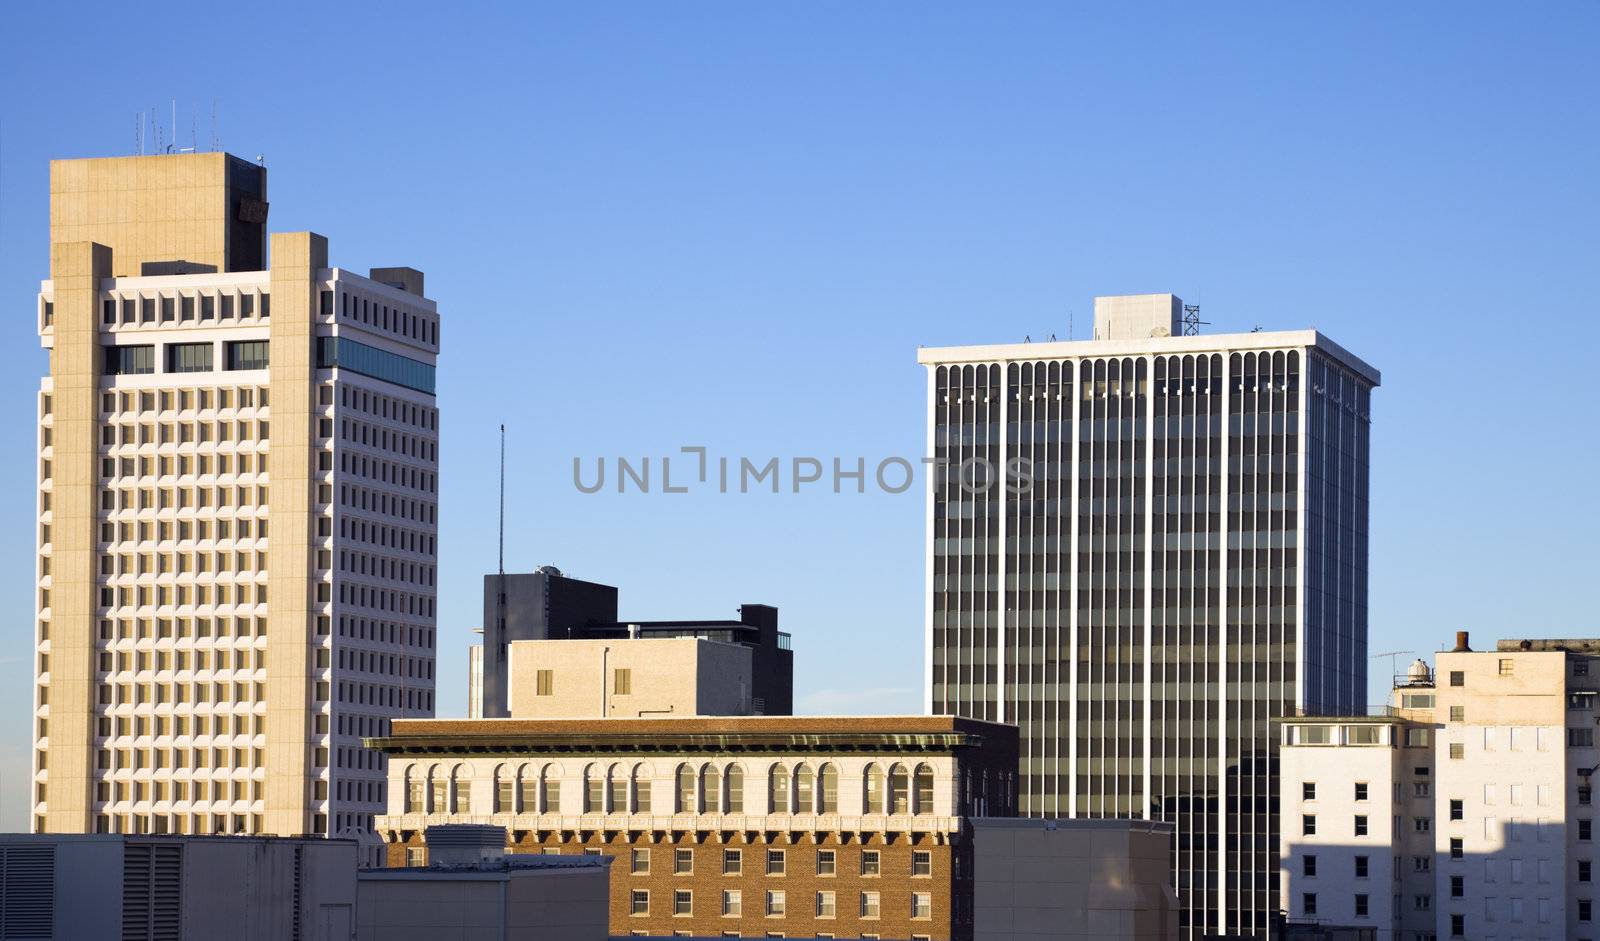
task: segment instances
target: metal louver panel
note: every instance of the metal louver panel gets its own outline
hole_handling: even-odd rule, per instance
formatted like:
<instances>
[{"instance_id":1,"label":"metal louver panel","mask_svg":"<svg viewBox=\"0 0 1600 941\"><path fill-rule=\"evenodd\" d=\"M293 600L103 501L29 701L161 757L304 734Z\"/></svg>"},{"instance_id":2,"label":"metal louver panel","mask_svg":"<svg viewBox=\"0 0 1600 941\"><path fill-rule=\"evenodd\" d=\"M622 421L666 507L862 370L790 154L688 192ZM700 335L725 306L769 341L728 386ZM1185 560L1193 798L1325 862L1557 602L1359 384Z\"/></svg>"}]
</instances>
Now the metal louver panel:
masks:
<instances>
[{"instance_id":1,"label":"metal louver panel","mask_svg":"<svg viewBox=\"0 0 1600 941\"><path fill-rule=\"evenodd\" d=\"M124 851L122 941L179 941L181 934L182 847L178 845L138 844L129 842Z\"/></svg>"},{"instance_id":2,"label":"metal louver panel","mask_svg":"<svg viewBox=\"0 0 1600 941\"><path fill-rule=\"evenodd\" d=\"M17 845L5 847L0 856L0 924L0 941L49 941L53 936L55 876L54 867L55 847L46 845Z\"/></svg>"}]
</instances>

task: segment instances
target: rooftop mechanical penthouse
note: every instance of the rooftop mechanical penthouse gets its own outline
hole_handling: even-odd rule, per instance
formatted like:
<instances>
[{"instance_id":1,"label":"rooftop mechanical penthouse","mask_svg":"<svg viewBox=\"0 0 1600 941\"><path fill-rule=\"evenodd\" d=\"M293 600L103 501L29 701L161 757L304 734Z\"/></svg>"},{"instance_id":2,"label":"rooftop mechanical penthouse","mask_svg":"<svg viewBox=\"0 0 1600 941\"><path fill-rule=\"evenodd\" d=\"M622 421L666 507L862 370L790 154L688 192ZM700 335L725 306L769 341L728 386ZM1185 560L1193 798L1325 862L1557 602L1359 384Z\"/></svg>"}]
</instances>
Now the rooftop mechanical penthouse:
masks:
<instances>
[{"instance_id":1,"label":"rooftop mechanical penthouse","mask_svg":"<svg viewBox=\"0 0 1600 941\"><path fill-rule=\"evenodd\" d=\"M365 277L331 266L327 240L311 232L267 234L266 169L224 153L55 161L51 164L51 276L39 288L38 329L51 366L39 389L38 584L32 827L35 831L367 835L385 803L385 756L361 748L361 736L385 734L394 717L433 714L438 417L433 382L440 318L414 268L375 269Z\"/></svg>"}]
</instances>

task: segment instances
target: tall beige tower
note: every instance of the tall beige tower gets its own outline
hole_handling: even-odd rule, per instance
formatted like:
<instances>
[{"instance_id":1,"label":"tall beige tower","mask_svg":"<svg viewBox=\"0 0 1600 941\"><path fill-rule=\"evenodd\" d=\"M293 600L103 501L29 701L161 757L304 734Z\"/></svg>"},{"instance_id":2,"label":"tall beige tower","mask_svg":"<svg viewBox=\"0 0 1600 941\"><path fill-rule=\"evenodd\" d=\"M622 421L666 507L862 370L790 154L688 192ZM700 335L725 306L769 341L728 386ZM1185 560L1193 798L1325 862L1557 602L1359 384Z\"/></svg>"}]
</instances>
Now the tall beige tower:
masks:
<instances>
[{"instance_id":1,"label":"tall beige tower","mask_svg":"<svg viewBox=\"0 0 1600 941\"><path fill-rule=\"evenodd\" d=\"M329 266L327 239L307 232L267 235L266 170L228 154L207 153L52 162L51 279L41 284L37 323L51 366L39 392L38 571L33 830L56 832L208 832L372 836L372 817L385 809L386 757L361 747L361 736L385 735L391 718L433 714L438 413L433 389L440 320L414 268L374 269L367 278Z\"/></svg>"}]
</instances>

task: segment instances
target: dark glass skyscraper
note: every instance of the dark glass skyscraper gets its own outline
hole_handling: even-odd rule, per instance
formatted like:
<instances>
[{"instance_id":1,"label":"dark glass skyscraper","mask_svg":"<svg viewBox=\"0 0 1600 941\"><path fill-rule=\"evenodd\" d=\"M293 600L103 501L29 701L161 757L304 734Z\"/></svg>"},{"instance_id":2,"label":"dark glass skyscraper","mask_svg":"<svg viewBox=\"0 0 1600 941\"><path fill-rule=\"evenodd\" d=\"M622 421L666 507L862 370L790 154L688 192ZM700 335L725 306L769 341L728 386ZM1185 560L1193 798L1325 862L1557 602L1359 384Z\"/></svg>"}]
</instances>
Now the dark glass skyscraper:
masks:
<instances>
[{"instance_id":1,"label":"dark glass skyscraper","mask_svg":"<svg viewBox=\"0 0 1600 941\"><path fill-rule=\"evenodd\" d=\"M1182 302L1169 294L1096 299L1096 340L920 350L919 361L929 367L929 440L936 460L927 520L929 709L1019 725L1021 812L1035 816L1146 817L1175 823L1174 870L1188 936L1268 936L1277 909L1276 741L1270 720L1302 710L1345 713L1365 707L1369 405L1379 372L1314 331L1184 336Z\"/></svg>"}]
</instances>

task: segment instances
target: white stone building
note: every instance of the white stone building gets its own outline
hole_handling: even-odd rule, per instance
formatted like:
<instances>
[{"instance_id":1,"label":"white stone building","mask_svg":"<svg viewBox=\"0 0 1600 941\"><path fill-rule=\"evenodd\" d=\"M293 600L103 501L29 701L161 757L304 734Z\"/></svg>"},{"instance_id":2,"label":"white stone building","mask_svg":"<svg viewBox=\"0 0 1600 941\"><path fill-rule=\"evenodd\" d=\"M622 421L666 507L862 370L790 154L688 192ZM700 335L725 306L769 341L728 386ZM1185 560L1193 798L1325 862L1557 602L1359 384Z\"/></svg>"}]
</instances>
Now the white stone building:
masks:
<instances>
[{"instance_id":1,"label":"white stone building","mask_svg":"<svg viewBox=\"0 0 1600 941\"><path fill-rule=\"evenodd\" d=\"M1596 684L1590 673L1600 653L1600 640L1502 641L1494 651L1471 652L1462 633L1455 650L1436 655L1437 674L1420 660L1396 685L1391 705L1375 716L1301 716L1282 722L1281 882L1290 925L1307 934L1328 926L1372 928L1375 938L1411 941L1439 938L1508 939L1594 939L1592 777L1600 760L1594 744Z\"/></svg>"}]
</instances>

